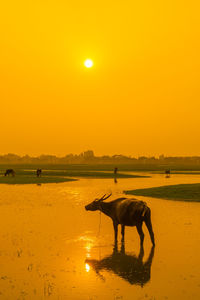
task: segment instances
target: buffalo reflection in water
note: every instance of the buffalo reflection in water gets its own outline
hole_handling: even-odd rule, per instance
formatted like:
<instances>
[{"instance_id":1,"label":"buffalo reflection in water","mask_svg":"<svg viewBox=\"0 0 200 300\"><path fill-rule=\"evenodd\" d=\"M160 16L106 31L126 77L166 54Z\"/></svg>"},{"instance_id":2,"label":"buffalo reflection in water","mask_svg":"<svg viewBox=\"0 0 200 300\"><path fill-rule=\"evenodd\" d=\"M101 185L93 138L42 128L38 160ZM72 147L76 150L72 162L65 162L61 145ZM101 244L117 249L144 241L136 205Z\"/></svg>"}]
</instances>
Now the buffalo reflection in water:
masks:
<instances>
[{"instance_id":1,"label":"buffalo reflection in water","mask_svg":"<svg viewBox=\"0 0 200 300\"><path fill-rule=\"evenodd\" d=\"M87 258L85 262L90 266L92 266L96 273L102 277L99 272L102 270L106 270L112 272L120 277L124 279L133 285L139 285L142 287L150 280L151 274L151 267L154 255L154 245L151 249L148 259L144 263L143 261L144 253L144 249L142 245L140 248L140 252L138 257L134 255L126 254L124 244L121 245L121 249L122 250L118 251L118 247L116 243L112 255L106 257L100 260L88 259Z\"/></svg>"}]
</instances>

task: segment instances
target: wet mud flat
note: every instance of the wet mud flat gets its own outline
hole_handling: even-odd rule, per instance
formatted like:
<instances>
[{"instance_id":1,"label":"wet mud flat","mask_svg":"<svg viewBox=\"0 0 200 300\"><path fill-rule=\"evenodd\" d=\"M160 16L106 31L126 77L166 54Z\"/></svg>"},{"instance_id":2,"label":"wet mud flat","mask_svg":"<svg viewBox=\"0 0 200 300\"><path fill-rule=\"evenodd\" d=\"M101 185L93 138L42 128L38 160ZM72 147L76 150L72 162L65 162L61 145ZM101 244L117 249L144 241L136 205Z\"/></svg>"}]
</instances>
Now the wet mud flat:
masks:
<instances>
[{"instance_id":1,"label":"wet mud flat","mask_svg":"<svg viewBox=\"0 0 200 300\"><path fill-rule=\"evenodd\" d=\"M120 244L120 232L118 245L114 245L113 240L114 234L112 224L109 218L96 212L86 212L84 206L96 198L108 192L113 192L112 199L121 196L123 191L138 188L166 185L166 180L160 175L156 175L151 178L137 178L121 179L116 183L111 179L83 179L78 181L55 184L35 185L17 185L13 186L1 185L0 204L0 299L144 299L200 299L200 237L199 233L200 221L200 203L178 202L138 196L137 198L146 201L152 212L152 221L157 245L153 249L148 233L144 225L145 240L143 249L140 248L139 238L135 228L126 228L125 243ZM176 184L187 183L187 178L182 175L171 178L170 184ZM192 176L190 183L199 183L200 176Z\"/></svg>"}]
</instances>

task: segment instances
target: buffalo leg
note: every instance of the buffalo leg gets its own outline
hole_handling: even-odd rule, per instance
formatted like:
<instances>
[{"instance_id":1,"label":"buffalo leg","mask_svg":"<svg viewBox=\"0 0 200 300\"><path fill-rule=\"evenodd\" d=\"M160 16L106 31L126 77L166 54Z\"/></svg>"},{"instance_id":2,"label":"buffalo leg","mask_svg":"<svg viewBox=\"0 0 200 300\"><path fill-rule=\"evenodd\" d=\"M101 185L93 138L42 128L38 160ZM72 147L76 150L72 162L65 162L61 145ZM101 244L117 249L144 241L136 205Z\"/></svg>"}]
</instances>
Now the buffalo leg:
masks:
<instances>
[{"instance_id":1,"label":"buffalo leg","mask_svg":"<svg viewBox=\"0 0 200 300\"><path fill-rule=\"evenodd\" d=\"M155 242L154 235L152 227L151 220L147 220L146 222L145 220L145 223L148 229L150 236L153 246L155 246Z\"/></svg>"},{"instance_id":2,"label":"buffalo leg","mask_svg":"<svg viewBox=\"0 0 200 300\"><path fill-rule=\"evenodd\" d=\"M144 234L142 228L142 224L143 223L139 224L136 226L138 233L140 236L140 242L142 246L143 244L144 238Z\"/></svg>"},{"instance_id":3,"label":"buffalo leg","mask_svg":"<svg viewBox=\"0 0 200 300\"><path fill-rule=\"evenodd\" d=\"M113 221L114 230L115 244L117 242L118 230L118 224L114 222Z\"/></svg>"},{"instance_id":4,"label":"buffalo leg","mask_svg":"<svg viewBox=\"0 0 200 300\"><path fill-rule=\"evenodd\" d=\"M140 246L140 252L138 256L138 260L142 262L144 255L144 248L142 243Z\"/></svg>"},{"instance_id":5,"label":"buffalo leg","mask_svg":"<svg viewBox=\"0 0 200 300\"><path fill-rule=\"evenodd\" d=\"M124 242L125 229L125 225L121 225L121 231L122 237L121 241Z\"/></svg>"},{"instance_id":6,"label":"buffalo leg","mask_svg":"<svg viewBox=\"0 0 200 300\"><path fill-rule=\"evenodd\" d=\"M144 220L150 235L150 236L153 246L155 246L154 232L153 232L151 220L151 212L149 211L147 215Z\"/></svg>"}]
</instances>

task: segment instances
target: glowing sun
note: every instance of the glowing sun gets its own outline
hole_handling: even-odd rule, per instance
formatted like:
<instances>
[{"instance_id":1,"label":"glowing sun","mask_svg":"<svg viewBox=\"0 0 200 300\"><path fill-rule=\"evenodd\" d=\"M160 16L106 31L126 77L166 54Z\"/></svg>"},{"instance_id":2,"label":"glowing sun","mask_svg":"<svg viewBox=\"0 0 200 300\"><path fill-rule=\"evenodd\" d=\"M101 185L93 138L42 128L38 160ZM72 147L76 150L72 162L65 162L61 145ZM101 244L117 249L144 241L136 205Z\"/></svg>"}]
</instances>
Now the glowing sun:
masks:
<instances>
[{"instance_id":1,"label":"glowing sun","mask_svg":"<svg viewBox=\"0 0 200 300\"><path fill-rule=\"evenodd\" d=\"M90 59L86 59L84 63L85 67L90 68L93 66L93 61Z\"/></svg>"}]
</instances>

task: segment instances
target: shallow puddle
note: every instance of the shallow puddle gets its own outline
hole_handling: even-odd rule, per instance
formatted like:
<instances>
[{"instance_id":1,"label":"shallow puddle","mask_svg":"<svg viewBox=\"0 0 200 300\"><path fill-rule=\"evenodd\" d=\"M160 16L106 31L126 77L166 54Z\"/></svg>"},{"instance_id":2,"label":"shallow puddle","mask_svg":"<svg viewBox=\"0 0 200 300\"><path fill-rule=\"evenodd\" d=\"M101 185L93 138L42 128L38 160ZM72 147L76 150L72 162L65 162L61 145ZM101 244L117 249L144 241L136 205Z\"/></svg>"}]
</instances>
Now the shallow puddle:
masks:
<instances>
[{"instance_id":1,"label":"shallow puddle","mask_svg":"<svg viewBox=\"0 0 200 300\"><path fill-rule=\"evenodd\" d=\"M192 203L137 197L139 199L145 199L152 211L152 220L156 241L156 248L152 248L148 233L144 224L145 240L143 250L139 245L139 238L135 228L126 228L124 245L120 243L120 232L118 245L113 245L113 230L111 220L103 214L85 211L84 206L96 198L106 193L113 193L112 199L121 196L124 190L157 186L171 184L200 182L200 175L175 175L170 178L166 178L162 175L152 175L152 178L119 179L117 183L110 179L82 179L78 181L58 184L30 185L15 186L1 185L0 204L0 299L85 299L89 300L104 299L183 299L200 299L200 237L199 233L200 223L200 203Z\"/></svg>"}]
</instances>

